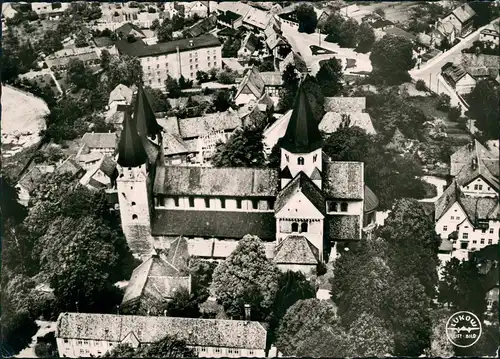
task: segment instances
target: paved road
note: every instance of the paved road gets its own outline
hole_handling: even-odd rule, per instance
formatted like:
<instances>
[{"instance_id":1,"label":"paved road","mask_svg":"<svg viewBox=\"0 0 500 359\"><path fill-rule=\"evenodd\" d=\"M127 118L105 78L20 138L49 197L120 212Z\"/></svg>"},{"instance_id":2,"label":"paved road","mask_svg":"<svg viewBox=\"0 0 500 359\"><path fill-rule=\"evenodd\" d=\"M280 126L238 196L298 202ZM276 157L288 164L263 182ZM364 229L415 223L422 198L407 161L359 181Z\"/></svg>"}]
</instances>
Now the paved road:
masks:
<instances>
[{"instance_id":1,"label":"paved road","mask_svg":"<svg viewBox=\"0 0 500 359\"><path fill-rule=\"evenodd\" d=\"M430 60L419 69L415 69L409 72L413 79L417 80L422 79L431 90L437 93L447 93L452 99L451 103L454 105L461 104L462 107L465 107L452 88L445 83L443 79L439 76L442 67L448 62L455 62L459 61L463 49L471 47L474 41L478 40L480 32L489 25L485 25L469 35L458 44L447 51ZM499 20L497 19L491 22L492 23Z\"/></svg>"},{"instance_id":2,"label":"paved road","mask_svg":"<svg viewBox=\"0 0 500 359\"><path fill-rule=\"evenodd\" d=\"M319 61L335 57L343 62L344 67L347 58L356 59L356 67L350 69L346 72L355 71L366 71L371 72L372 68L369 58L369 54L358 54L353 49L345 48L341 48L339 45L325 41L326 35L315 33L311 34L299 33L296 28L292 27L285 23L283 23L281 27L284 35L292 47L295 52L300 52L306 63L311 69L311 74L314 75L319 69ZM334 54L318 55L313 55L310 49L311 45L321 46L321 47L335 52Z\"/></svg>"}]
</instances>

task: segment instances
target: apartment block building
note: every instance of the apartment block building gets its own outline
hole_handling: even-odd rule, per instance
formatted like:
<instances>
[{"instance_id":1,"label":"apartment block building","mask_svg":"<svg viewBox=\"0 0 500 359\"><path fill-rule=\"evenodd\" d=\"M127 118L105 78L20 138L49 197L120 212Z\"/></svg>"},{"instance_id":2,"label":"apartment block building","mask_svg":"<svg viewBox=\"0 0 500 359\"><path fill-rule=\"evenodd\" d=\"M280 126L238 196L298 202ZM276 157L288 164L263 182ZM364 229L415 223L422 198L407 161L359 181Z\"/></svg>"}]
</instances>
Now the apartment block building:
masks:
<instances>
[{"instance_id":1,"label":"apartment block building","mask_svg":"<svg viewBox=\"0 0 500 359\"><path fill-rule=\"evenodd\" d=\"M119 53L140 58L143 70L144 78L144 84L153 88L165 89L165 80L170 76L177 79L182 76L187 79L192 80L196 78L196 71L207 71L213 68L219 69L222 68L221 43L215 36L208 34L199 37L187 39L182 39L169 42L147 45L143 40L138 40L131 42L127 39L118 41L116 45Z\"/></svg>"}]
</instances>

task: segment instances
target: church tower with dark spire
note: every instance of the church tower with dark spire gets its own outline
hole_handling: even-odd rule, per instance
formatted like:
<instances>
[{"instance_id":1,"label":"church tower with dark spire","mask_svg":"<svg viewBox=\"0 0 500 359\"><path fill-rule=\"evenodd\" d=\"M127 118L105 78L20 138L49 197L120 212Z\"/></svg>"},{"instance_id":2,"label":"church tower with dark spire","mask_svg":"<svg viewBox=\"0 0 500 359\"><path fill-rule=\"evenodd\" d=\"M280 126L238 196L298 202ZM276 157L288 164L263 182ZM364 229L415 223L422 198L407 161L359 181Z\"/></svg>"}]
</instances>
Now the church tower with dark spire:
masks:
<instances>
[{"instance_id":1,"label":"church tower with dark spire","mask_svg":"<svg viewBox=\"0 0 500 359\"><path fill-rule=\"evenodd\" d=\"M162 153L161 131L142 86L139 86L133 118L127 110L118 145L118 168L117 189L119 201L122 228L132 253L145 254L150 253L152 246L150 224L153 209L151 184L152 185L156 171L156 166L161 164L163 160Z\"/></svg>"},{"instance_id":2,"label":"church tower with dark spire","mask_svg":"<svg viewBox=\"0 0 500 359\"><path fill-rule=\"evenodd\" d=\"M282 189L294 178L301 172L305 173L321 190L322 186L322 138L305 90L303 85L301 84L295 99L293 110L285 135L280 141L281 153L280 162L281 176L281 187Z\"/></svg>"}]
</instances>

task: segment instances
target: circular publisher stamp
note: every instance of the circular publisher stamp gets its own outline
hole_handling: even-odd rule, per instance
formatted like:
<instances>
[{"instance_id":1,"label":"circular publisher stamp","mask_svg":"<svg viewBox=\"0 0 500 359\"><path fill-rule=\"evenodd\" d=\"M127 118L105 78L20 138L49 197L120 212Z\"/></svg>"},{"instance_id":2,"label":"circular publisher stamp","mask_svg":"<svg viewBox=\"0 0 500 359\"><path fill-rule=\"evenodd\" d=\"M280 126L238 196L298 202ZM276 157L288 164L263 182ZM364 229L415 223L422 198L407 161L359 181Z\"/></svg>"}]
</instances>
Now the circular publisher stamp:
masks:
<instances>
[{"instance_id":1,"label":"circular publisher stamp","mask_svg":"<svg viewBox=\"0 0 500 359\"><path fill-rule=\"evenodd\" d=\"M473 313L466 311L461 311L453 314L448 320L446 324L446 334L449 341L456 346L465 348L474 345L479 339L482 333L482 327L479 318Z\"/></svg>"}]
</instances>

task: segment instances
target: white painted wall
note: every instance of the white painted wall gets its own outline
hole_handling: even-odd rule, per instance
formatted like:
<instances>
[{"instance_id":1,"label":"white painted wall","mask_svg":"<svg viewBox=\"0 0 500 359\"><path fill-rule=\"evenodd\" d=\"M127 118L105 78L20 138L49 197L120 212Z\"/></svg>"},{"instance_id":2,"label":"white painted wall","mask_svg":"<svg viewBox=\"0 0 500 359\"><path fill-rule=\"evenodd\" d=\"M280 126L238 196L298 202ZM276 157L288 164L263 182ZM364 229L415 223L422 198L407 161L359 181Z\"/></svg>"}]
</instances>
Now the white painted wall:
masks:
<instances>
[{"instance_id":1,"label":"white painted wall","mask_svg":"<svg viewBox=\"0 0 500 359\"><path fill-rule=\"evenodd\" d=\"M467 73L467 74L458 81L455 86L457 93L461 95L470 93L474 88L475 87L477 82L471 75Z\"/></svg>"},{"instance_id":2,"label":"white painted wall","mask_svg":"<svg viewBox=\"0 0 500 359\"><path fill-rule=\"evenodd\" d=\"M323 170L322 165L322 149L320 148L316 150L309 153L293 153L281 148L281 155L280 165L281 169L283 169L288 166L293 178L301 171L310 177L313 171L317 167L321 171ZM304 161L299 163L300 158Z\"/></svg>"},{"instance_id":3,"label":"white painted wall","mask_svg":"<svg viewBox=\"0 0 500 359\"><path fill-rule=\"evenodd\" d=\"M201 210L238 211L273 211L271 208L274 199L265 200L256 198L258 199L253 200L246 198L241 198L241 208L238 208L237 204L238 200L235 198L227 198L223 199L218 197L198 197L193 196L189 197L188 196L178 197L177 207L175 197L165 197L162 206L162 201L157 194L155 201L155 207L159 209L165 208L169 209L188 210ZM189 198L193 198L194 207L191 207ZM209 207L206 206L205 198L208 200ZM256 210L254 207L254 200L257 205ZM224 209L222 205L223 201L226 204Z\"/></svg>"},{"instance_id":4,"label":"white painted wall","mask_svg":"<svg viewBox=\"0 0 500 359\"><path fill-rule=\"evenodd\" d=\"M457 229L457 226L466 219L466 215L462 208L458 203L454 203L446 213L436 222L435 229L436 233L440 235L442 238L447 239L450 234Z\"/></svg>"},{"instance_id":5,"label":"white painted wall","mask_svg":"<svg viewBox=\"0 0 500 359\"><path fill-rule=\"evenodd\" d=\"M163 55L143 57L140 60L143 68L145 84L155 88L165 88L164 83L168 76L178 78L182 75L187 79L191 80L196 79L196 71L209 71L211 68L222 69L221 45L217 47L203 48L195 49L191 51L183 51L179 53L172 53Z\"/></svg>"},{"instance_id":6,"label":"white painted wall","mask_svg":"<svg viewBox=\"0 0 500 359\"><path fill-rule=\"evenodd\" d=\"M467 196L482 197L495 197L499 194L487 183L481 178L476 178L475 180L461 187L462 192Z\"/></svg>"},{"instance_id":7,"label":"white painted wall","mask_svg":"<svg viewBox=\"0 0 500 359\"><path fill-rule=\"evenodd\" d=\"M145 225L150 226L150 213L148 187L148 179L145 165L134 168L119 168L119 175L117 179L117 189L119 201L121 220L122 226L125 232L127 226L140 225ZM137 218L133 219L135 214Z\"/></svg>"}]
</instances>

